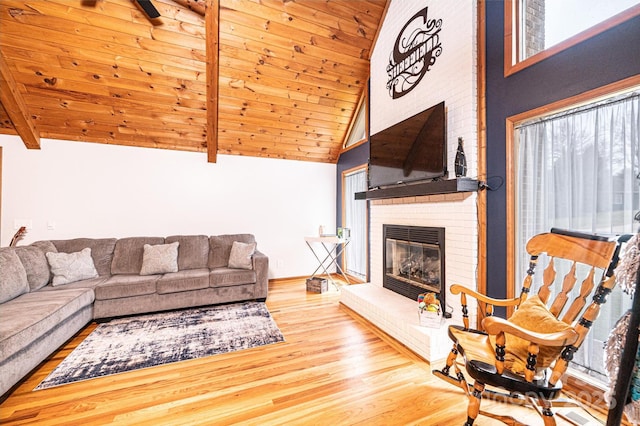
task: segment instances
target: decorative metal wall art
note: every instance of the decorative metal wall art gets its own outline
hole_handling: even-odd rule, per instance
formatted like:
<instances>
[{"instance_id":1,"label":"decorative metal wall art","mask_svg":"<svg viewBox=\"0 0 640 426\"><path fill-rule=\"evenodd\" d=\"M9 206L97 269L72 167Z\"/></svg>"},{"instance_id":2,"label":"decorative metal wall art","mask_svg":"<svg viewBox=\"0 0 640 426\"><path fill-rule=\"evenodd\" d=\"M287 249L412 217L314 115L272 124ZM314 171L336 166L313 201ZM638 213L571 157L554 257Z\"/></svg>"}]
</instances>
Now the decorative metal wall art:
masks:
<instances>
[{"instance_id":1,"label":"decorative metal wall art","mask_svg":"<svg viewBox=\"0 0 640 426\"><path fill-rule=\"evenodd\" d=\"M386 86L389 91L390 96L394 99L400 98L411 91L431 68L442 52L442 48L439 35L443 23L442 19L428 19L428 7L414 15L404 26L398 35L386 69L388 76Z\"/></svg>"}]
</instances>

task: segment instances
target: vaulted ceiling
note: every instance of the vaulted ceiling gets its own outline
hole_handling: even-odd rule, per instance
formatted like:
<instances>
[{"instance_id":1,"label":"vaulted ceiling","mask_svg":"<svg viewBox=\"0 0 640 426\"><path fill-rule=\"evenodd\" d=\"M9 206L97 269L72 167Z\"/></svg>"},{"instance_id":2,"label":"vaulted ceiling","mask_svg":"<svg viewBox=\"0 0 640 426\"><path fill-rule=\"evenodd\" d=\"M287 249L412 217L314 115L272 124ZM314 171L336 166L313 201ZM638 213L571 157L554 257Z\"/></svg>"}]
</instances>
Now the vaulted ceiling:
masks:
<instances>
[{"instance_id":1,"label":"vaulted ceiling","mask_svg":"<svg viewBox=\"0 0 640 426\"><path fill-rule=\"evenodd\" d=\"M150 20L134 0L0 0L0 101L0 133L19 134L27 147L39 148L39 138L45 138L203 152L214 162L217 153L335 163L368 78L370 53L388 0L150 0L162 16Z\"/></svg>"}]
</instances>

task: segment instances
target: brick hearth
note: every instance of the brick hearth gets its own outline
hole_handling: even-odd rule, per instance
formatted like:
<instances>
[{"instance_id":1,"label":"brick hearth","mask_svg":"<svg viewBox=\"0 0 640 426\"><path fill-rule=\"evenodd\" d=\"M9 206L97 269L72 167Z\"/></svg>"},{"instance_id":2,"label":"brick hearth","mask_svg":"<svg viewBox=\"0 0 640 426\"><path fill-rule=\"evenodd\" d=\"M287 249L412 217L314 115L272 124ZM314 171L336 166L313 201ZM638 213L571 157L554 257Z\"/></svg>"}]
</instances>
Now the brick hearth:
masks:
<instances>
[{"instance_id":1,"label":"brick hearth","mask_svg":"<svg viewBox=\"0 0 640 426\"><path fill-rule=\"evenodd\" d=\"M451 348L451 342L447 335L447 323L451 320L444 320L439 328L431 328L419 325L417 302L377 285L366 283L341 287L341 303L348 307L431 363L445 359Z\"/></svg>"}]
</instances>

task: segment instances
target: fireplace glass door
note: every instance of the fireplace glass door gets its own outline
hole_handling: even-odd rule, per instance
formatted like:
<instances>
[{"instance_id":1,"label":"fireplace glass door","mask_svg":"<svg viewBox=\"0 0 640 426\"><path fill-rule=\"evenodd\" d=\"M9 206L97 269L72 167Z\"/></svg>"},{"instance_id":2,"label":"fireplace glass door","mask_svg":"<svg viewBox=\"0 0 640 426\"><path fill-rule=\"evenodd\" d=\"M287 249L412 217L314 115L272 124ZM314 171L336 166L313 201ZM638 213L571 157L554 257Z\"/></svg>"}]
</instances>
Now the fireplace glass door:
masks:
<instances>
[{"instance_id":1,"label":"fireplace glass door","mask_svg":"<svg viewBox=\"0 0 640 426\"><path fill-rule=\"evenodd\" d=\"M441 268L440 249L438 245L423 243L399 240L391 238L386 238L385 274L389 277L419 287L425 290L440 293L441 285Z\"/></svg>"},{"instance_id":2,"label":"fireplace glass door","mask_svg":"<svg viewBox=\"0 0 640 426\"><path fill-rule=\"evenodd\" d=\"M387 224L383 224L383 287L411 299L416 300L419 295L426 292L432 292L436 294L442 306L446 306L445 276L445 228L439 227L429 227Z\"/></svg>"}]
</instances>

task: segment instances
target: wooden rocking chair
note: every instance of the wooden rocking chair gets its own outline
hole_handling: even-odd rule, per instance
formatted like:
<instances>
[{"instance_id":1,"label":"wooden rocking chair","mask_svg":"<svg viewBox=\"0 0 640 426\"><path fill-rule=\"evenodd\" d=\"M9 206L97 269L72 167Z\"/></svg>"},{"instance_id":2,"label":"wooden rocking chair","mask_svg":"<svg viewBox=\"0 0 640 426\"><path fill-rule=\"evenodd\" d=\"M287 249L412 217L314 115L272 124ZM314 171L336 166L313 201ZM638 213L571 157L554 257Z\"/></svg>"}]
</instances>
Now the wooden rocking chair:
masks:
<instances>
[{"instance_id":1,"label":"wooden rocking chair","mask_svg":"<svg viewBox=\"0 0 640 426\"><path fill-rule=\"evenodd\" d=\"M469 398L467 426L471 426L480 413L514 425L522 424L510 417L479 411L482 397L533 407L542 416L545 426L555 425L551 401L559 396L562 386L561 380L574 354L580 347L607 296L616 284L613 275L620 248L620 243L598 236L553 229L548 233L539 234L530 239L526 247L531 258L520 296L512 299L503 300L491 298L459 285L452 285L452 294L461 294L461 300L464 326L450 325L448 332L454 343L443 370L433 370L434 375L462 388ZM482 330L470 329L467 306L467 295L474 297L487 316L482 320ZM537 295L528 298L539 256L545 254L548 261ZM492 315L495 306L512 307L518 309L506 320ZM459 354L467 372L476 381L470 387L458 364ZM570 270L562 277L557 277L556 267L565 262L558 259L565 259ZM568 304L571 291L584 270L586 277L581 277L577 297ZM505 389L507 394L484 386ZM449 375L453 366L456 376ZM586 306L590 295L592 301Z\"/></svg>"}]
</instances>

